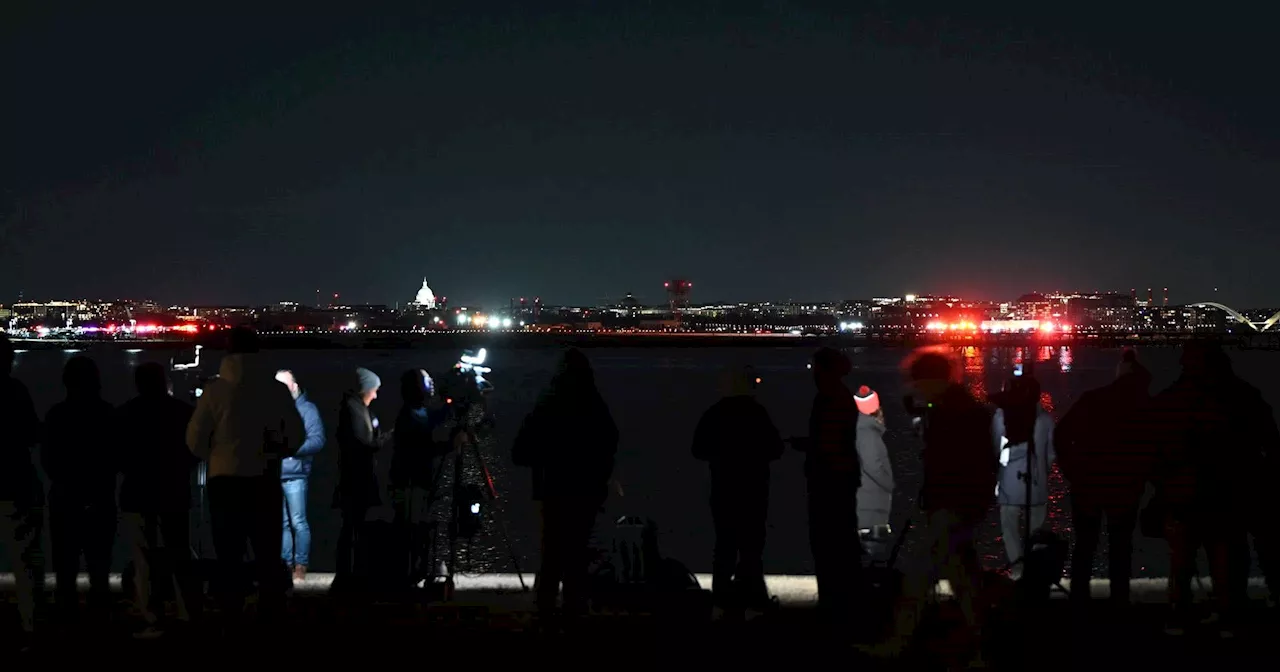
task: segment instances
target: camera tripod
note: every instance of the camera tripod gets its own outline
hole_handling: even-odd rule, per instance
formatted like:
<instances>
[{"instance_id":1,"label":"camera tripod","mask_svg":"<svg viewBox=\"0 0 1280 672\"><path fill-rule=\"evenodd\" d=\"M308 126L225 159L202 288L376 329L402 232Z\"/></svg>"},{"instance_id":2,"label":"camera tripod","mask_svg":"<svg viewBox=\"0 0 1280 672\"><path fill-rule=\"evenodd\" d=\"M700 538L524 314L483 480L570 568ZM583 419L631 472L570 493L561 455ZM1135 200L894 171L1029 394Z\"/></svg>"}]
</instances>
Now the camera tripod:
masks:
<instances>
[{"instance_id":1,"label":"camera tripod","mask_svg":"<svg viewBox=\"0 0 1280 672\"><path fill-rule=\"evenodd\" d=\"M426 526L429 530L426 534L427 548L417 539L412 484L406 505L408 512L406 519L412 540L409 547L410 586L428 588L434 587L438 577L437 569L443 564L444 574L442 599L451 600L456 589L455 577L458 573L460 541L466 539L468 551L472 539L483 525L481 505L485 503L493 504L500 500L492 474L480 450L474 427L469 421L471 408L459 414L461 427L456 430L451 441L458 448L453 457L452 481L450 485L450 515L444 529L448 537L448 559L442 564L436 556L439 548L438 536L441 532L440 519L431 520ZM518 555L511 540L505 519L500 515L496 516L503 540L523 591L530 590L525 582ZM429 512L438 502L446 463L450 456L446 453L440 457L434 478L425 500ZM484 479L484 487L476 489L476 497L467 497L470 484L466 483L465 464L469 456Z\"/></svg>"}]
</instances>

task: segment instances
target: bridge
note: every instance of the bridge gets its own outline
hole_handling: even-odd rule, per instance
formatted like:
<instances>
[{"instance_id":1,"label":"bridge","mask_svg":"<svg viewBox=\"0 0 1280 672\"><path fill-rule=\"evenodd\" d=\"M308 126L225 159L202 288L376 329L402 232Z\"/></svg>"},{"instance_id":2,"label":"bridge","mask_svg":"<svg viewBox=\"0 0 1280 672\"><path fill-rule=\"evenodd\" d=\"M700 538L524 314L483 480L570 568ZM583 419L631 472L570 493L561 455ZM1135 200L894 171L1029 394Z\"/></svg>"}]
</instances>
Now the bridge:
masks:
<instances>
[{"instance_id":1,"label":"bridge","mask_svg":"<svg viewBox=\"0 0 1280 672\"><path fill-rule=\"evenodd\" d=\"M1202 308L1206 307L1215 308L1225 312L1238 322L1249 326L1256 331L1262 332L1268 330L1280 321L1280 312L1278 312L1266 320L1259 322L1254 322L1250 320L1244 315L1233 309L1223 304L1215 302L1200 302L1188 304L1189 306Z\"/></svg>"}]
</instances>

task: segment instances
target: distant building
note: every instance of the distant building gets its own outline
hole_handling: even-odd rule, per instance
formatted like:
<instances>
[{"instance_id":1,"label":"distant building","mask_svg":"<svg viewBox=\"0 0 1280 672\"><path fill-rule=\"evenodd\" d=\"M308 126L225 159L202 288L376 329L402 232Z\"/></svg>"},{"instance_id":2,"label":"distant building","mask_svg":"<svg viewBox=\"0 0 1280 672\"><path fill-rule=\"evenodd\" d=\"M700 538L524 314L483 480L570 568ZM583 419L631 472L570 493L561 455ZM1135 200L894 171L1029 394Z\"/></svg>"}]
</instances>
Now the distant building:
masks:
<instances>
[{"instance_id":1,"label":"distant building","mask_svg":"<svg viewBox=\"0 0 1280 672\"><path fill-rule=\"evenodd\" d=\"M436 296L430 288L424 276L421 288L417 292L414 301L409 305L420 310L433 310L437 308L437 303Z\"/></svg>"}]
</instances>

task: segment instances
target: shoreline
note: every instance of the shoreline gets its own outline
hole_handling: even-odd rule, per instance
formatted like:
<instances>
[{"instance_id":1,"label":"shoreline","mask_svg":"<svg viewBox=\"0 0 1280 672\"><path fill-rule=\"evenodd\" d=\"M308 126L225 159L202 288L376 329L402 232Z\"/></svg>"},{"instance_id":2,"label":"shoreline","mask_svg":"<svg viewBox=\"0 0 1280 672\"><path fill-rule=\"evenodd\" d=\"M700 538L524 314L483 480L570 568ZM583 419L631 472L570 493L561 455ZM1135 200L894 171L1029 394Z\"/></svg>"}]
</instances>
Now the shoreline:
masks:
<instances>
[{"instance_id":1,"label":"shoreline","mask_svg":"<svg viewBox=\"0 0 1280 672\"><path fill-rule=\"evenodd\" d=\"M502 331L472 331L414 332L386 330L356 333L293 334L284 332L261 332L263 350L332 350L355 349L397 350L480 348L536 349L573 347L584 348L751 348L759 347L816 349L825 346L840 348L863 347L908 349L928 345L948 345L954 347L1081 347L1111 349L1129 346L1156 347L1176 347L1193 338L1207 335L1174 334L1135 338L1131 337L1066 334L989 334L955 338L941 338L928 335L868 334L795 335L789 334L663 333L589 333ZM140 350L184 350L198 345L211 349L221 349L222 339L212 335L180 340L114 340L12 339L17 351ZM1258 335L1212 335L1225 346L1243 349L1280 350L1280 338Z\"/></svg>"}]
</instances>

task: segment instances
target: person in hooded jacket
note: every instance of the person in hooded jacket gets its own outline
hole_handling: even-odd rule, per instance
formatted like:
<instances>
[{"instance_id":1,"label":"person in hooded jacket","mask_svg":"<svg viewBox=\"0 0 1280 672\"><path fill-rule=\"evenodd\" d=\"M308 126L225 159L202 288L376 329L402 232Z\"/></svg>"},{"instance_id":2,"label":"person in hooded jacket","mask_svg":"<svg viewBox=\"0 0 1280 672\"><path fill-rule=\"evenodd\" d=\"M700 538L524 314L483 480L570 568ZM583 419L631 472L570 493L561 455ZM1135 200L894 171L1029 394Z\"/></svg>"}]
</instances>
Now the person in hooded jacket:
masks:
<instances>
[{"instance_id":1,"label":"person in hooded jacket","mask_svg":"<svg viewBox=\"0 0 1280 672\"><path fill-rule=\"evenodd\" d=\"M218 378L207 384L187 427L186 444L193 455L207 463L207 485L212 533L221 578L216 585L223 617L234 627L242 616L247 586L242 570L247 546L252 546L259 596L258 617L271 621L283 613L287 590L291 584L281 556L280 512L284 505L280 482L281 460L294 455L305 439L305 426L288 389L274 378L275 371L260 360L258 335L249 328L240 327L231 331L228 353L221 361Z\"/></svg>"},{"instance_id":2,"label":"person in hooded jacket","mask_svg":"<svg viewBox=\"0 0 1280 672\"><path fill-rule=\"evenodd\" d=\"M803 447L807 454L804 469L807 483L809 534L818 586L819 607L830 619L843 620L851 617L860 580L861 550L857 512L857 495L861 482L861 469L856 445L858 413L852 394L841 380L852 371L852 364L845 355L831 348L823 348L815 354L812 366L816 390L809 421L809 436Z\"/></svg>"},{"instance_id":3,"label":"person in hooded jacket","mask_svg":"<svg viewBox=\"0 0 1280 672\"><path fill-rule=\"evenodd\" d=\"M278 370L275 378L289 389L297 410L304 423L306 437L293 456L282 459L281 474L284 503L282 519L282 558L292 570L294 583L304 581L310 561L311 531L307 515L308 487L314 456L324 448L326 441L325 429L319 412L315 404L311 402L292 371Z\"/></svg>"},{"instance_id":4,"label":"person in hooded jacket","mask_svg":"<svg viewBox=\"0 0 1280 672\"><path fill-rule=\"evenodd\" d=\"M341 510L342 522L337 547L337 563L335 583L345 588L359 569L357 555L360 531L364 526L369 510L385 503L377 473L378 454L391 444L392 436L381 428L378 418L370 411L370 404L377 398L381 383L380 378L368 369L358 368L355 373L355 386L344 395L340 408L336 435L339 454L339 480L334 499L335 508Z\"/></svg>"},{"instance_id":5,"label":"person in hooded jacket","mask_svg":"<svg viewBox=\"0 0 1280 672\"><path fill-rule=\"evenodd\" d=\"M1009 381L992 419L993 454L1000 462L999 478L996 493L997 502L1000 506L1002 536L1015 580L1022 575L1026 529L1022 516L1030 515L1030 529L1032 534L1044 526L1047 516L1049 470L1056 457L1053 440L1054 421L1041 402L1039 382L1027 374ZM1028 478L1031 486L1028 495Z\"/></svg>"},{"instance_id":6,"label":"person in hooded jacket","mask_svg":"<svg viewBox=\"0 0 1280 672\"><path fill-rule=\"evenodd\" d=\"M861 472L857 500L857 516L864 553L876 561L887 561L887 554L892 545L890 521L895 484L893 472L887 448L883 438L886 429L884 413L876 392L863 384L853 397L858 411L856 444Z\"/></svg>"},{"instance_id":7,"label":"person in hooded jacket","mask_svg":"<svg viewBox=\"0 0 1280 672\"><path fill-rule=\"evenodd\" d=\"M770 464L782 456L784 444L766 409L754 397L756 376L750 367L733 367L724 375L725 396L703 414L696 428L693 443L693 457L709 463L711 475L711 507L716 538L713 556L713 598L721 609L759 609L771 606L765 582L763 561L769 498Z\"/></svg>"},{"instance_id":8,"label":"person in hooded jacket","mask_svg":"<svg viewBox=\"0 0 1280 672\"><path fill-rule=\"evenodd\" d=\"M1132 350L1127 350L1117 368L1115 380L1107 385L1084 393L1062 418L1055 430L1055 446L1060 467L1070 486L1074 535L1071 564L1072 599L1081 604L1091 600L1090 591L1080 588L1088 585L1092 575L1093 561L1105 517L1109 546L1110 599L1115 604L1128 605L1130 597L1129 587L1132 568L1133 539L1141 500L1152 469L1156 446L1151 436L1151 398L1149 390L1152 375L1137 359Z\"/></svg>"},{"instance_id":9,"label":"person in hooded jacket","mask_svg":"<svg viewBox=\"0 0 1280 672\"><path fill-rule=\"evenodd\" d=\"M179 621L190 621L192 606L199 612L200 592L191 569L190 531L191 475L197 461L185 445L185 432L193 412L191 405L174 397L165 367L157 363L146 363L135 369L135 382L138 396L122 405L117 411L117 427L120 435L130 437L121 447L118 465L123 478L120 493L121 519L131 541L134 577L134 603L146 626L139 635L145 637L158 634L158 616L152 603L153 571L157 564L167 567L173 586Z\"/></svg>"},{"instance_id":10,"label":"person in hooded jacket","mask_svg":"<svg viewBox=\"0 0 1280 672\"><path fill-rule=\"evenodd\" d=\"M90 607L98 617L105 617L110 603L109 573L116 526L116 451L113 446L103 444L115 437L115 415L113 407L101 398L100 374L95 362L86 356L74 356L64 366L63 381L68 396L50 409L46 416L41 458L44 469L51 482L50 492L51 526L55 570L57 578L57 605L64 615L71 618L78 609L76 581L82 554L87 565L90 582Z\"/></svg>"},{"instance_id":11,"label":"person in hooded jacket","mask_svg":"<svg viewBox=\"0 0 1280 672\"><path fill-rule=\"evenodd\" d=\"M410 564L407 570L409 577L418 578L421 570L419 564L427 559L430 544L434 535L426 533L438 486L436 460L450 451L452 443L447 439L450 408L437 397L431 377L423 369L410 369L401 376L401 395L403 404L396 420L393 436L393 450L390 468L390 480L397 502L395 513L395 527Z\"/></svg>"},{"instance_id":12,"label":"person in hooded jacket","mask_svg":"<svg viewBox=\"0 0 1280 672\"><path fill-rule=\"evenodd\" d=\"M45 576L42 542L44 522L44 490L35 467L32 450L40 438L40 422L25 384L10 376L16 355L7 335L0 333L0 542L6 546L15 578L18 609L24 639L24 648L28 647L35 631L35 614L38 603L43 601Z\"/></svg>"},{"instance_id":13,"label":"person in hooded jacket","mask_svg":"<svg viewBox=\"0 0 1280 672\"><path fill-rule=\"evenodd\" d=\"M588 546L596 517L607 497L618 441L618 431L608 407L595 385L594 375L587 357L578 349L570 349L565 355L548 388L522 423L512 448L512 463L532 469L533 497L542 503L542 555L537 587L538 610L546 615L554 612L559 585L564 584L563 614L569 618L585 614L588 600Z\"/></svg>"}]
</instances>

